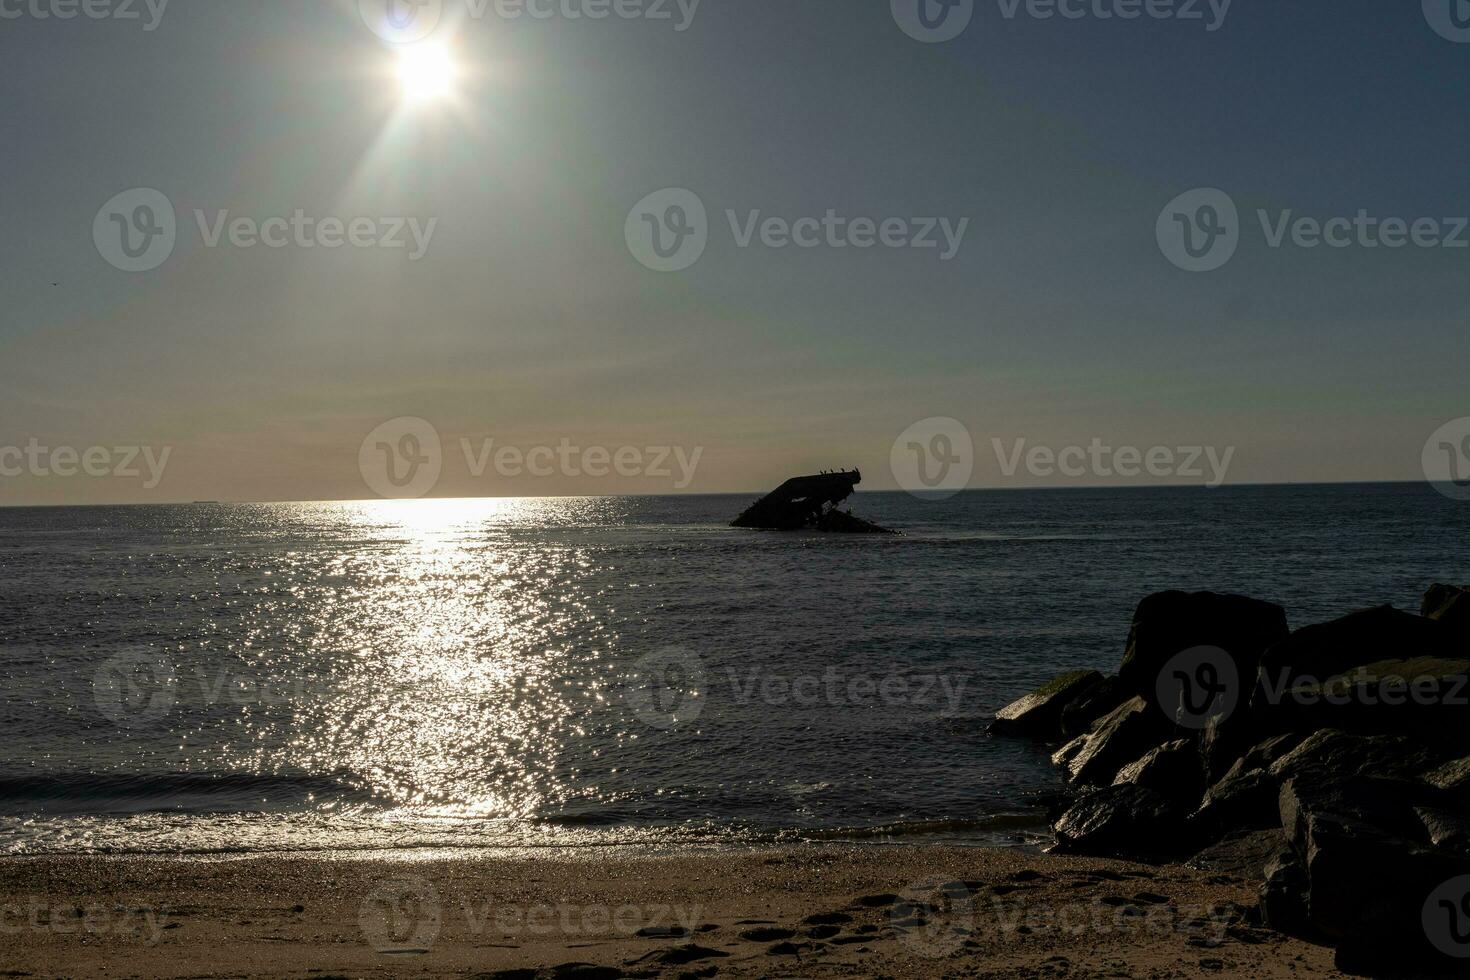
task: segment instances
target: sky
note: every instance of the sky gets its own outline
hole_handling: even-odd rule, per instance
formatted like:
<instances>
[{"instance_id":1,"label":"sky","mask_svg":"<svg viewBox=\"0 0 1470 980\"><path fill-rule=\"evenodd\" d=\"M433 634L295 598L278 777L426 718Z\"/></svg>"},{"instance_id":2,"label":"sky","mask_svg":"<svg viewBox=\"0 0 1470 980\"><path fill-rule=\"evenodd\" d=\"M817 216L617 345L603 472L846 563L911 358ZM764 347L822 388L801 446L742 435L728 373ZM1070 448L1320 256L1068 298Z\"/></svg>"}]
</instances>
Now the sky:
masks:
<instances>
[{"instance_id":1,"label":"sky","mask_svg":"<svg viewBox=\"0 0 1470 980\"><path fill-rule=\"evenodd\" d=\"M392 35L371 1L91 0L0 0L0 63L8 95L0 112L0 504L758 491L800 472L860 466L865 490L913 488L902 458L954 462L946 478L975 487L1422 480L1427 441L1470 449L1464 374L1470 359L1470 259L1466 170L1470 29L1459 31L1448 0L1097 0L1025 1L967 0L948 12L961 30L937 0L623 0L580 0L446 0L402 23L435 29L420 41ZM1085 446L1170 452L1142 470L1108 453L1073 453L1067 473L1046 462ZM1337 224L1337 248L1292 221L1351 219L1362 212L1374 225ZM1402 219L1422 240L1393 248L1386 219ZM175 214L171 235L160 232L160 197ZM1214 214L1228 232L1203 238Z\"/></svg>"}]
</instances>

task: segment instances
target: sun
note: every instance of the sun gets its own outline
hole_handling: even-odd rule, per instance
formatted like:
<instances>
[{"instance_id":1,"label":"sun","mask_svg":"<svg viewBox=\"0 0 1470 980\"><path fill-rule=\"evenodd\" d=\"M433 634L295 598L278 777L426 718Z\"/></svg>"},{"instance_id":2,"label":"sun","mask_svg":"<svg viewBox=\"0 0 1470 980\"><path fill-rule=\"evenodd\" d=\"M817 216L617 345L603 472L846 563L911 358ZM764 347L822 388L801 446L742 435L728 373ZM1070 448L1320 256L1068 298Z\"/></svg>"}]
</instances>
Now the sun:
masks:
<instances>
[{"instance_id":1,"label":"sun","mask_svg":"<svg viewBox=\"0 0 1470 980\"><path fill-rule=\"evenodd\" d=\"M429 103L443 100L452 93L457 75L457 68L452 54L445 46L419 43L413 45L398 54L397 74L401 92L405 100L418 104Z\"/></svg>"}]
</instances>

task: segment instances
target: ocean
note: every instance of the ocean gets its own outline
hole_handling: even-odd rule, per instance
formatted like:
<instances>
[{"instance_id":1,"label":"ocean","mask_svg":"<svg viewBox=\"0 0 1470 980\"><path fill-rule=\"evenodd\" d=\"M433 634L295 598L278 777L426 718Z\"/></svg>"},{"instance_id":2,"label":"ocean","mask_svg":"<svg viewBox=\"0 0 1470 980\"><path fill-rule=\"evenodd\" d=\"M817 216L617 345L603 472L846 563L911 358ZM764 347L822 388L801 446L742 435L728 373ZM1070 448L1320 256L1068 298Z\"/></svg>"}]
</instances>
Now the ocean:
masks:
<instances>
[{"instance_id":1,"label":"ocean","mask_svg":"<svg viewBox=\"0 0 1470 980\"><path fill-rule=\"evenodd\" d=\"M1045 840L1044 808L1061 789L1042 749L985 733L994 711L1066 668L1116 669L1137 600L1167 588L1236 591L1283 604L1294 628L1381 602L1415 610L1432 581L1465 581L1470 508L1421 484L967 492L941 502L885 493L857 495L853 512L903 532L894 538L743 531L727 527L753 495L0 509L0 854L228 854L264 852L615 846L680 849L820 839L1026 845Z\"/></svg>"}]
</instances>

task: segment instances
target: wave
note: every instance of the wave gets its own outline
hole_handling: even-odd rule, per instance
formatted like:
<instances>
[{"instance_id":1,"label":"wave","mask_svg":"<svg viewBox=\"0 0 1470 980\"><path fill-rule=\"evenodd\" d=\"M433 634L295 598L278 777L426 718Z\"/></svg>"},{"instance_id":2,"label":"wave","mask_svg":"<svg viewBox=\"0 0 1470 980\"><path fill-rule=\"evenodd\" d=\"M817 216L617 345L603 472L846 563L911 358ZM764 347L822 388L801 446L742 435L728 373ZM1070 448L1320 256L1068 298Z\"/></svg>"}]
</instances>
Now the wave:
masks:
<instances>
[{"instance_id":1,"label":"wave","mask_svg":"<svg viewBox=\"0 0 1470 980\"><path fill-rule=\"evenodd\" d=\"M96 773L70 773L0 777L0 814L33 813L44 816L179 811L198 813L258 812L276 810L295 810L327 804L364 805L382 801L347 775L275 775L207 771L142 774Z\"/></svg>"}]
</instances>

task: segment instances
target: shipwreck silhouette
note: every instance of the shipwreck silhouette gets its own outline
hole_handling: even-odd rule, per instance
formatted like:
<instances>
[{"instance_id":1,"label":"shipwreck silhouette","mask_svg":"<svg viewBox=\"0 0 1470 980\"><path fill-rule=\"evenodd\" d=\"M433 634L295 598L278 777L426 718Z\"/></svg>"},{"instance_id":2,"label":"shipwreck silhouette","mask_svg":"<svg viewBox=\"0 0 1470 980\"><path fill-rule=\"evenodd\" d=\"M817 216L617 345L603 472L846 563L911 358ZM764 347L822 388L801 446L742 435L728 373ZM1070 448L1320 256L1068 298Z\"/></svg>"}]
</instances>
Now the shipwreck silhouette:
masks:
<instances>
[{"instance_id":1,"label":"shipwreck silhouette","mask_svg":"<svg viewBox=\"0 0 1470 980\"><path fill-rule=\"evenodd\" d=\"M831 532L890 534L894 532L839 510L837 506L854 493L856 485L861 482L861 473L857 469L791 478L748 508L732 523L731 527L777 530L793 530L812 529Z\"/></svg>"}]
</instances>

